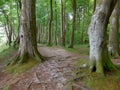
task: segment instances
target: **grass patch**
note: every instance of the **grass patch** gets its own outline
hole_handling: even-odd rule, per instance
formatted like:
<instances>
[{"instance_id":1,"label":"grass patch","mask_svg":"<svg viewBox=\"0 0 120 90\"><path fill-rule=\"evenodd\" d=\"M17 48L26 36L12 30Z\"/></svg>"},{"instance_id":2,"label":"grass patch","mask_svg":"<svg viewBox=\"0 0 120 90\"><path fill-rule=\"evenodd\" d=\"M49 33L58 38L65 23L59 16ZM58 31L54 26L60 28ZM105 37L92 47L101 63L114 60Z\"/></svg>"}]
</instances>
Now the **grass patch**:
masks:
<instances>
[{"instance_id":1,"label":"grass patch","mask_svg":"<svg viewBox=\"0 0 120 90\"><path fill-rule=\"evenodd\" d=\"M65 49L70 52L74 52L74 53L87 55L89 54L89 49L88 45L75 45L74 48L70 48L66 47Z\"/></svg>"},{"instance_id":2,"label":"grass patch","mask_svg":"<svg viewBox=\"0 0 120 90\"><path fill-rule=\"evenodd\" d=\"M5 44L0 45L0 52L1 52L5 49L9 48L9 46L4 43Z\"/></svg>"},{"instance_id":3,"label":"grass patch","mask_svg":"<svg viewBox=\"0 0 120 90\"><path fill-rule=\"evenodd\" d=\"M5 86L2 90L9 90L9 86Z\"/></svg>"},{"instance_id":4,"label":"grass patch","mask_svg":"<svg viewBox=\"0 0 120 90\"><path fill-rule=\"evenodd\" d=\"M115 72L113 72L114 74L113 75L109 74L108 74L105 76L104 77L99 75L95 73L92 73L90 77L89 76L87 80L85 80L85 82L88 86L89 84L89 87L93 90L120 90L120 73L116 75Z\"/></svg>"},{"instance_id":5,"label":"grass patch","mask_svg":"<svg viewBox=\"0 0 120 90\"><path fill-rule=\"evenodd\" d=\"M12 57L12 52L16 50L18 50L12 47L9 47L5 49L0 52L0 62L5 62Z\"/></svg>"},{"instance_id":6,"label":"grass patch","mask_svg":"<svg viewBox=\"0 0 120 90\"><path fill-rule=\"evenodd\" d=\"M17 74L19 74L25 72L29 70L33 67L38 64L38 61L30 59L29 59L27 63L19 64L14 65L12 66L8 66L6 69L7 71L12 73L16 75Z\"/></svg>"},{"instance_id":7,"label":"grass patch","mask_svg":"<svg viewBox=\"0 0 120 90\"><path fill-rule=\"evenodd\" d=\"M75 67L76 67L74 71L76 76L75 77L73 80L73 82L81 82L86 85L87 85L87 88L88 86L90 90L120 90L120 71L114 72L106 72L106 76L101 76L100 74L94 73L94 72L90 74L89 72L89 68L88 67L86 68L81 68L81 67L85 62L86 64L85 60L80 60L76 63Z\"/></svg>"}]
</instances>

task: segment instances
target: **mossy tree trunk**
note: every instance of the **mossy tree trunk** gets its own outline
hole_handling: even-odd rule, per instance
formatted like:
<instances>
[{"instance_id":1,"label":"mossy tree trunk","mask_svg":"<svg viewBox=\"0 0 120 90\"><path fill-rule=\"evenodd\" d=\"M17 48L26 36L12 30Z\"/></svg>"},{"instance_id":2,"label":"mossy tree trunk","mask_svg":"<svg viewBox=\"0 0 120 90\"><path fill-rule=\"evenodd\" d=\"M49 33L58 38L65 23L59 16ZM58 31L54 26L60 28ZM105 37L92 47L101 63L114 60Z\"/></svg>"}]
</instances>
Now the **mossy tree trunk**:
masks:
<instances>
[{"instance_id":1,"label":"mossy tree trunk","mask_svg":"<svg viewBox=\"0 0 120 90\"><path fill-rule=\"evenodd\" d=\"M112 12L117 1L118 0L100 0L99 4L98 5L95 10L94 14L93 14L89 29L89 36L90 52L90 57L89 55L90 61L90 71L93 72L91 71L96 71L98 73L104 74L104 70L113 70L117 68L113 65L113 64L109 56L107 46L107 27L109 20L109 18Z\"/></svg>"},{"instance_id":2,"label":"mossy tree trunk","mask_svg":"<svg viewBox=\"0 0 120 90\"><path fill-rule=\"evenodd\" d=\"M110 20L110 29L109 42L109 52L111 56L119 56L120 55L120 51L118 50L120 50L119 45L119 39L118 32L119 26L119 22L120 8L120 4L119 6L120 1L118 1L115 8L112 13Z\"/></svg>"},{"instance_id":3,"label":"mossy tree trunk","mask_svg":"<svg viewBox=\"0 0 120 90\"><path fill-rule=\"evenodd\" d=\"M30 59L28 58L33 58L39 60L43 60L43 58L38 51L37 46L37 35L36 31L37 33L36 24L36 8L35 10L36 6L35 8L36 2L36 0L22 0L21 14L21 18L20 33L20 44L18 53L15 59L11 64L16 64L16 63L20 64L26 62L26 60Z\"/></svg>"}]
</instances>

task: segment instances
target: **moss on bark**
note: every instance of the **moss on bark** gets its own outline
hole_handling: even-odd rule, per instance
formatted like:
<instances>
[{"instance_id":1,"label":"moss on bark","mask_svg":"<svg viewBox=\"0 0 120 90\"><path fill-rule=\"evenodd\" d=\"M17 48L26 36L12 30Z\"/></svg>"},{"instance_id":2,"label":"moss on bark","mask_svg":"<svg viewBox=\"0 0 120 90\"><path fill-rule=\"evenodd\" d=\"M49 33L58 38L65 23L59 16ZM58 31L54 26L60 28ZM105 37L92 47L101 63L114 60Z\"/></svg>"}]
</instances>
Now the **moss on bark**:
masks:
<instances>
[{"instance_id":1,"label":"moss on bark","mask_svg":"<svg viewBox=\"0 0 120 90\"><path fill-rule=\"evenodd\" d=\"M27 63L30 58L32 58L34 60L38 60L36 61L42 62L44 59L45 58L38 53L35 53L34 56L31 56L27 53L21 55L19 54L15 56L17 57L15 57L10 61L8 65L20 64Z\"/></svg>"}]
</instances>

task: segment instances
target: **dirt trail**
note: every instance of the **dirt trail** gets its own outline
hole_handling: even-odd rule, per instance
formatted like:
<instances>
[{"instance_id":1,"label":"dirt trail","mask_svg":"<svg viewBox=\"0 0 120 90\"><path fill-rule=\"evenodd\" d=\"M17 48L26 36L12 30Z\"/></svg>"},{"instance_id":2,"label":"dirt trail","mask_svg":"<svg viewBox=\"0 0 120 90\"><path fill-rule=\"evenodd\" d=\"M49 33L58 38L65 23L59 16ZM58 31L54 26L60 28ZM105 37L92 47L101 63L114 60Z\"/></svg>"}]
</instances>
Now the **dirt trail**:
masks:
<instances>
[{"instance_id":1,"label":"dirt trail","mask_svg":"<svg viewBox=\"0 0 120 90\"><path fill-rule=\"evenodd\" d=\"M82 56L82 57L78 55L68 52L61 48L39 47L39 50L42 55L49 58L47 60L41 64L37 65L36 67L29 71L21 75L17 78L13 79L15 78L9 75L6 80L5 77L1 77L0 80L0 87L1 89L4 85L3 81L4 82L7 82L7 85L10 85L9 90L68 90L69 85L68 84L69 80L74 76L74 73L72 72L74 69L74 65L77 59L78 60L80 58L88 58L85 56L86 57ZM75 89L78 90L87 90L86 88L81 86L79 89ZM2 79L3 78L5 79ZM81 88L83 89L80 89Z\"/></svg>"}]
</instances>

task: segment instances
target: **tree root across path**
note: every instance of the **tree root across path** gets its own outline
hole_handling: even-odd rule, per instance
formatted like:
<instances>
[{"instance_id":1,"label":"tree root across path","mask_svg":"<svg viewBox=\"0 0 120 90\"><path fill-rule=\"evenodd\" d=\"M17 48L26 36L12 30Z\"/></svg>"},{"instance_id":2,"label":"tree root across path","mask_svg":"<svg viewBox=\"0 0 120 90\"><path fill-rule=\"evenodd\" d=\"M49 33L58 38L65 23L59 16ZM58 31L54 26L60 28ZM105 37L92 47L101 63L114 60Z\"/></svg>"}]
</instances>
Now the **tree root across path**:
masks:
<instances>
[{"instance_id":1,"label":"tree root across path","mask_svg":"<svg viewBox=\"0 0 120 90\"><path fill-rule=\"evenodd\" d=\"M48 59L47 57L47 60L33 68L33 69L28 71L17 77L15 78L19 78L19 80L11 84L9 82L9 90L34 90L32 89L37 90L68 90L69 86L70 87L68 83L70 79L71 80L74 76L74 73L72 72L74 69L74 65L76 61L77 60L81 57L80 56L72 53L70 53L64 50L65 49L57 48L39 47L39 50L42 56L49 57ZM10 80L12 81L12 77ZM1 80L0 82L2 82Z\"/></svg>"},{"instance_id":2,"label":"tree root across path","mask_svg":"<svg viewBox=\"0 0 120 90\"><path fill-rule=\"evenodd\" d=\"M19 52L15 57L11 59L9 63L7 65L21 64L26 63L27 63L29 59L38 60L36 61L43 62L41 61L45 60L45 56L44 58L43 56L39 54L39 52L36 53L35 52L33 56L31 56L27 53L25 53L21 55L20 54Z\"/></svg>"}]
</instances>

